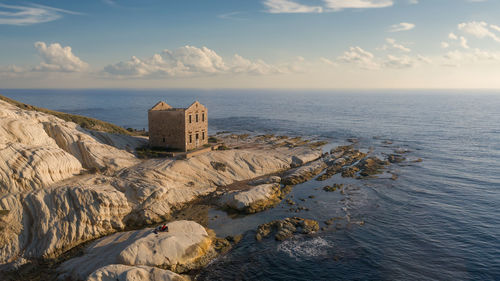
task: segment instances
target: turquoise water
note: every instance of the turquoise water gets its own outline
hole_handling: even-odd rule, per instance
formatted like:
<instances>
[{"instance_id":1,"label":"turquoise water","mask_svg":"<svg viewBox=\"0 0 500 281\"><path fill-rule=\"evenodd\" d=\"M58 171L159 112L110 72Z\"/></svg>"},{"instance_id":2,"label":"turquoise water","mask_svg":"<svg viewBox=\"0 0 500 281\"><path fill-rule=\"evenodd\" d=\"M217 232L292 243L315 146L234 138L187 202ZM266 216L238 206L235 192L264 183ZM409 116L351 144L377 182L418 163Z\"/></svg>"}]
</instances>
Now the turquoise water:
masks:
<instances>
[{"instance_id":1,"label":"turquoise water","mask_svg":"<svg viewBox=\"0 0 500 281\"><path fill-rule=\"evenodd\" d=\"M199 280L500 280L500 92L406 91L365 91L361 92L234 90L213 91L191 90L2 90L0 93L23 102L61 111L89 116L112 122L124 127L147 128L147 109L161 99L174 106L187 106L196 98L209 108L209 129L211 133L224 130L326 137L339 144L349 137L360 138L359 147L365 149L373 147L376 154L390 153L399 147L410 150L408 157L412 159L423 158L423 163L407 163L390 167L399 175L399 179L349 180L335 177L324 183L312 181L296 186L291 194L295 199L307 198L301 205L311 208L309 212L291 213L285 205L259 214L233 219L226 217L223 213L213 212L212 216L219 215L219 220L211 220L211 226L221 235L245 233L243 241L230 253L214 262L200 274ZM293 214L323 221L334 216L349 217L352 222L338 229L330 228L312 237L299 237L282 243L269 239L257 244L253 238L253 231L257 225L275 218L284 218ZM325 192L318 188L326 184L343 181L351 186L346 195ZM383 144L385 140L393 141L391 145ZM363 227L355 224L364 221ZM316 199L307 199L312 194Z\"/></svg>"}]
</instances>

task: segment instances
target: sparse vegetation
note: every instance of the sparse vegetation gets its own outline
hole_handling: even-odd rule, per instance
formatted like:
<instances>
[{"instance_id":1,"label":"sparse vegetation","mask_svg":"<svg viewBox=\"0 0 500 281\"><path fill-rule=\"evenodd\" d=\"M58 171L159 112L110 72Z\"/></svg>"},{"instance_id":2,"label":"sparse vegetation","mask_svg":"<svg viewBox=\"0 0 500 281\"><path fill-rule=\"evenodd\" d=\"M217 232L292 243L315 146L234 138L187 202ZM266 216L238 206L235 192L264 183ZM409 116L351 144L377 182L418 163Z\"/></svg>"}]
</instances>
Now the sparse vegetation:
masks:
<instances>
[{"instance_id":1,"label":"sparse vegetation","mask_svg":"<svg viewBox=\"0 0 500 281\"><path fill-rule=\"evenodd\" d=\"M144 146L136 149L136 153L138 158L144 159L151 158L159 158L168 157L172 155L172 152L181 152L178 150L174 150L158 147L154 147Z\"/></svg>"},{"instance_id":2,"label":"sparse vegetation","mask_svg":"<svg viewBox=\"0 0 500 281\"><path fill-rule=\"evenodd\" d=\"M85 129L104 132L116 134L133 135L135 136L148 134L144 131L138 131L133 129L130 131L116 125L96 119L88 117L55 111L22 103L4 96L0 95L0 100L2 100L18 107L22 109L36 111L46 113L57 117L67 121L73 122L79 125Z\"/></svg>"},{"instance_id":3,"label":"sparse vegetation","mask_svg":"<svg viewBox=\"0 0 500 281\"><path fill-rule=\"evenodd\" d=\"M216 137L212 136L211 136L208 138L208 142L211 143L216 143L219 141Z\"/></svg>"},{"instance_id":4,"label":"sparse vegetation","mask_svg":"<svg viewBox=\"0 0 500 281\"><path fill-rule=\"evenodd\" d=\"M230 148L223 144L219 146L217 150L230 150Z\"/></svg>"},{"instance_id":5,"label":"sparse vegetation","mask_svg":"<svg viewBox=\"0 0 500 281\"><path fill-rule=\"evenodd\" d=\"M218 171L222 171L222 172L226 171L227 164L226 166L226 164L221 162L211 161L210 163L213 168Z\"/></svg>"}]
</instances>

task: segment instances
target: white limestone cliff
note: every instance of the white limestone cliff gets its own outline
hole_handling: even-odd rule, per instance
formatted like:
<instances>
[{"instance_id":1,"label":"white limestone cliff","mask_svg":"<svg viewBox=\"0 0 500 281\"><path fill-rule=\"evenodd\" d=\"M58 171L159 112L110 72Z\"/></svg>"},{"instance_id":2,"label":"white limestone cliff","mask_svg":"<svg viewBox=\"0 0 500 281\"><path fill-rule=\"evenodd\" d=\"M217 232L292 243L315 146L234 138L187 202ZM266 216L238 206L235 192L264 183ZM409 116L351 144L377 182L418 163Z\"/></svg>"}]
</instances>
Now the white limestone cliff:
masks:
<instances>
[{"instance_id":1,"label":"white limestone cliff","mask_svg":"<svg viewBox=\"0 0 500 281\"><path fill-rule=\"evenodd\" d=\"M318 157L322 152L308 147L243 149L222 151L214 151L185 160L160 159L142 160L136 158L130 151L146 142L143 138L121 136L84 130L72 122L67 122L48 114L20 109L0 100L0 264L15 263L31 259L56 257L65 251L84 242L105 236L130 227L136 227L165 220L173 210L198 197L214 191L217 187L278 172L289 168L292 163L304 162ZM212 163L221 163L223 170L215 169Z\"/></svg>"}]
</instances>

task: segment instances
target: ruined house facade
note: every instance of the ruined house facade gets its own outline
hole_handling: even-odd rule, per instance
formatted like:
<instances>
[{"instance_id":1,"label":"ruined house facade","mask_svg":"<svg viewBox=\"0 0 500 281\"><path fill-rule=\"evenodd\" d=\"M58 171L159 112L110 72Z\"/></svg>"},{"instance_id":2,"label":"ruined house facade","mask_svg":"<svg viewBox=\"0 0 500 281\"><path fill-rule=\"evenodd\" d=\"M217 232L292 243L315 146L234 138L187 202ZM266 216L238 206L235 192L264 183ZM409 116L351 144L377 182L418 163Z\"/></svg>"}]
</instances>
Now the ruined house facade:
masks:
<instances>
[{"instance_id":1,"label":"ruined house facade","mask_svg":"<svg viewBox=\"0 0 500 281\"><path fill-rule=\"evenodd\" d=\"M207 108L197 101L186 108L174 108L163 101L159 102L148 111L149 137L150 146L170 149L175 150L186 151L198 148L208 143L208 129Z\"/></svg>"}]
</instances>

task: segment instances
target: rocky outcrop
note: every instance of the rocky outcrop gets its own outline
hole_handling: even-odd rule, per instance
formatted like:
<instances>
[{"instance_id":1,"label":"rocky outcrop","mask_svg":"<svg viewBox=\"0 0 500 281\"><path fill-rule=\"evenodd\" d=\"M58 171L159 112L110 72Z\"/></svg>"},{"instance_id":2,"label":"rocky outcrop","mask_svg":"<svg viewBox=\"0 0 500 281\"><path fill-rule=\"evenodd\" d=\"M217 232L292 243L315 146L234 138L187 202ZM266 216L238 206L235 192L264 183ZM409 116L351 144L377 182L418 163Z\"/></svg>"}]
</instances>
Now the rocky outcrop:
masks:
<instances>
[{"instance_id":1,"label":"rocky outcrop","mask_svg":"<svg viewBox=\"0 0 500 281\"><path fill-rule=\"evenodd\" d=\"M72 155L54 146L32 146L20 143L0 143L0 194L23 192L44 188L63 180L78 174L83 170L81 163Z\"/></svg>"},{"instance_id":2,"label":"rocky outcrop","mask_svg":"<svg viewBox=\"0 0 500 281\"><path fill-rule=\"evenodd\" d=\"M152 228L148 228L141 230L118 233L105 237L94 242L86 249L83 256L74 258L62 264L60 270L64 277L75 280L82 280L91 274L95 275L95 271L106 266L120 264L130 266L146 266L163 268L179 273L198 268L208 262L217 255L212 244L214 238L200 225L191 221L175 221L167 224L169 231L155 234Z\"/></svg>"},{"instance_id":3,"label":"rocky outcrop","mask_svg":"<svg viewBox=\"0 0 500 281\"><path fill-rule=\"evenodd\" d=\"M18 195L8 195L0 198L0 209L10 210L9 214L5 219L8 226L2 231L0 243L0 263L10 262L19 257L20 253L25 258L52 258L64 251L85 241L111 233L124 228L122 218L132 210L123 193L106 184L91 186L78 186L46 189L28 193L24 196Z\"/></svg>"},{"instance_id":4,"label":"rocky outcrop","mask_svg":"<svg viewBox=\"0 0 500 281\"><path fill-rule=\"evenodd\" d=\"M350 166L367 156L368 155L358 150L354 149L352 145L348 146L341 146L331 150L329 160L326 161L328 166L325 172L315 180L322 181L330 178L334 175L338 173L343 172L343 176L354 176L358 170L354 169L350 169L349 166Z\"/></svg>"},{"instance_id":5,"label":"rocky outcrop","mask_svg":"<svg viewBox=\"0 0 500 281\"><path fill-rule=\"evenodd\" d=\"M120 140L119 145L125 147L128 139L128 146L138 145L141 141L137 138L128 136L109 138L109 145L101 142L91 134L74 123L67 122L48 114L20 109L0 100L0 194L28 191L47 187L62 180L70 178L80 173L83 169L98 169L115 170L130 166L139 162L132 154L114 147L113 139Z\"/></svg>"},{"instance_id":6,"label":"rocky outcrop","mask_svg":"<svg viewBox=\"0 0 500 281\"><path fill-rule=\"evenodd\" d=\"M172 211L183 206L187 202L214 191L218 187L287 170L294 163L304 162L318 157L321 151L307 147L272 147L265 144L257 148L237 149L222 151L214 151L184 160L161 159L139 160L130 152L134 147L146 143L143 138L116 135L84 130L75 124L44 113L24 110L0 101L0 214L0 263L8 263L40 258L52 258L81 243L126 229L166 220ZM222 163L216 166L225 169L215 169L210 163Z\"/></svg>"},{"instance_id":7,"label":"rocky outcrop","mask_svg":"<svg viewBox=\"0 0 500 281\"><path fill-rule=\"evenodd\" d=\"M316 150L315 153L311 153L299 154L292 156L292 160L291 167L298 167L310 162L311 162L321 157L322 155L321 150Z\"/></svg>"},{"instance_id":8,"label":"rocky outcrop","mask_svg":"<svg viewBox=\"0 0 500 281\"><path fill-rule=\"evenodd\" d=\"M379 174L381 174L383 169L390 164L388 160L382 160L374 156L363 159L358 165L357 165L360 170L360 175L363 177L368 177L373 176Z\"/></svg>"},{"instance_id":9,"label":"rocky outcrop","mask_svg":"<svg viewBox=\"0 0 500 281\"><path fill-rule=\"evenodd\" d=\"M277 204L281 201L281 186L277 183L272 184L264 184L253 187L248 190L230 192L222 196L219 200L219 204L224 207L230 208L245 213L254 213L262 211Z\"/></svg>"},{"instance_id":10,"label":"rocky outcrop","mask_svg":"<svg viewBox=\"0 0 500 281\"><path fill-rule=\"evenodd\" d=\"M310 179L321 173L327 166L323 158L318 160L311 162L307 164L291 170L282 178L282 183L286 185L294 185L299 184L305 182Z\"/></svg>"},{"instance_id":11,"label":"rocky outcrop","mask_svg":"<svg viewBox=\"0 0 500 281\"><path fill-rule=\"evenodd\" d=\"M276 220L265 224L259 225L255 238L259 241L273 233L275 233L275 239L281 241L290 238L297 233L308 234L316 233L319 229L319 224L317 221L309 219L305 219L297 217L292 217L290 218L286 218L282 220Z\"/></svg>"},{"instance_id":12,"label":"rocky outcrop","mask_svg":"<svg viewBox=\"0 0 500 281\"><path fill-rule=\"evenodd\" d=\"M167 270L160 269L155 267L141 266L131 266L116 264L110 265L100 268L91 274L87 279L87 281L188 281L191 280L180 275Z\"/></svg>"}]
</instances>

